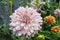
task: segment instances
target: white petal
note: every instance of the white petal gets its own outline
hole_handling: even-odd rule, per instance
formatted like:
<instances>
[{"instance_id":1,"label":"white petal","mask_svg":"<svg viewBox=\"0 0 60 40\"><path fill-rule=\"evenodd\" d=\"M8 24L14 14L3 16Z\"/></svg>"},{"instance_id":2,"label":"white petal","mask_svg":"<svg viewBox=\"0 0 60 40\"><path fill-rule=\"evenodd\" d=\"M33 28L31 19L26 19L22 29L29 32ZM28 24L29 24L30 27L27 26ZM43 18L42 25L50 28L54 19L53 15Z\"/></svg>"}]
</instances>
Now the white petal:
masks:
<instances>
[{"instance_id":1,"label":"white petal","mask_svg":"<svg viewBox=\"0 0 60 40\"><path fill-rule=\"evenodd\" d=\"M21 23L20 26L25 26L25 23Z\"/></svg>"}]
</instances>

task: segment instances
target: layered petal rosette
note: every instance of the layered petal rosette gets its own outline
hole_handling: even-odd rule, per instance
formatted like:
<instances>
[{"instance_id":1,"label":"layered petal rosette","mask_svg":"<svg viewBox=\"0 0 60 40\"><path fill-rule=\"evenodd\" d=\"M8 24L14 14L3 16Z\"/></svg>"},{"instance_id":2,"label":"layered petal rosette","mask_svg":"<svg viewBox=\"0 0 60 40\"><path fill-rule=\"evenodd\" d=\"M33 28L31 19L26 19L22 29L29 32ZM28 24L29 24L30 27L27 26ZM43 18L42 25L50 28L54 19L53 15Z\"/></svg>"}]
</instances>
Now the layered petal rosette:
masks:
<instances>
[{"instance_id":1,"label":"layered petal rosette","mask_svg":"<svg viewBox=\"0 0 60 40\"><path fill-rule=\"evenodd\" d=\"M56 21L54 16L48 15L50 16L46 16L44 19L45 22L49 25L54 24Z\"/></svg>"},{"instance_id":2,"label":"layered petal rosette","mask_svg":"<svg viewBox=\"0 0 60 40\"><path fill-rule=\"evenodd\" d=\"M55 26L51 28L51 31L55 33L56 33L60 32L60 30L59 26Z\"/></svg>"},{"instance_id":3,"label":"layered petal rosette","mask_svg":"<svg viewBox=\"0 0 60 40\"><path fill-rule=\"evenodd\" d=\"M11 23L9 24L10 26L10 30L12 30L13 34L17 36L28 37L33 35L37 32L39 32L37 31L41 29L42 21L43 23L42 19L41 14L40 14L37 12L35 11L37 10L30 7L20 7L16 10L15 11L11 16L10 14L11 21L10 19Z\"/></svg>"}]
</instances>

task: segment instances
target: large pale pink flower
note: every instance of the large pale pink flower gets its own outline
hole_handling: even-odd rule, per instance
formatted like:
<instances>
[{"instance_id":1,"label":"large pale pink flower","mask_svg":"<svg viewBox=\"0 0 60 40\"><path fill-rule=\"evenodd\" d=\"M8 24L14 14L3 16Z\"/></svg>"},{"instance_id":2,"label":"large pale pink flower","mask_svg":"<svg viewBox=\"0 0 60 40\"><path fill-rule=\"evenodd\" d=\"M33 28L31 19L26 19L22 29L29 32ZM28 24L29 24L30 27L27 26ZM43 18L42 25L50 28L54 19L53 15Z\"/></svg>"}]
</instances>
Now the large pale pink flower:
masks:
<instances>
[{"instance_id":1,"label":"large pale pink flower","mask_svg":"<svg viewBox=\"0 0 60 40\"><path fill-rule=\"evenodd\" d=\"M37 31L41 29L42 21L41 13L40 15L37 11L36 13L36 10L30 7L28 8L29 7L23 8L25 7L20 7L16 10L15 11L11 16L10 14L11 21L10 19L11 23L9 24L10 26L10 30L12 30L13 34L17 36L19 36L28 37L33 35L37 32L39 32Z\"/></svg>"}]
</instances>

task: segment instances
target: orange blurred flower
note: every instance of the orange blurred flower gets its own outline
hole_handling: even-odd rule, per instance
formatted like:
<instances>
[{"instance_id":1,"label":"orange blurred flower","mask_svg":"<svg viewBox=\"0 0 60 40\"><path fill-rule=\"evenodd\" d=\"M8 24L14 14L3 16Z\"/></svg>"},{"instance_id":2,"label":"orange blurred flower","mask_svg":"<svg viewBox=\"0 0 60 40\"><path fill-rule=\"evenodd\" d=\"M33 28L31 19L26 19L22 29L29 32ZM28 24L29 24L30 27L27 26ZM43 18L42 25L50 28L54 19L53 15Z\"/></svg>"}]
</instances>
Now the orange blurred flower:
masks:
<instances>
[{"instance_id":1,"label":"orange blurred flower","mask_svg":"<svg viewBox=\"0 0 60 40\"><path fill-rule=\"evenodd\" d=\"M44 19L44 20L48 25L53 24L56 22L55 19L56 18L50 15L48 17L47 15Z\"/></svg>"},{"instance_id":2,"label":"orange blurred flower","mask_svg":"<svg viewBox=\"0 0 60 40\"><path fill-rule=\"evenodd\" d=\"M51 28L51 32L52 31L57 33L58 32L60 32L60 30L59 26L55 26Z\"/></svg>"}]
</instances>

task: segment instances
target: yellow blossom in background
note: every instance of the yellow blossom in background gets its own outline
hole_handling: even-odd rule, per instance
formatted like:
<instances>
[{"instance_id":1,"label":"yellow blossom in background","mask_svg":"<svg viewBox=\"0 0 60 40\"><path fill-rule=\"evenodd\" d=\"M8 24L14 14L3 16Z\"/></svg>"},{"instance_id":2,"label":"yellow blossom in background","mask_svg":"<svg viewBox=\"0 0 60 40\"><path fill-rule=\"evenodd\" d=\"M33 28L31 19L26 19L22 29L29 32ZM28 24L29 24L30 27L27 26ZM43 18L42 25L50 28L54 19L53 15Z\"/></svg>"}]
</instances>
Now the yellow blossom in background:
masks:
<instances>
[{"instance_id":1,"label":"yellow blossom in background","mask_svg":"<svg viewBox=\"0 0 60 40\"><path fill-rule=\"evenodd\" d=\"M48 17L47 15L44 19L44 20L48 25L53 24L56 22L55 17L50 15Z\"/></svg>"},{"instance_id":2,"label":"yellow blossom in background","mask_svg":"<svg viewBox=\"0 0 60 40\"><path fill-rule=\"evenodd\" d=\"M35 40L45 40L45 36L43 35L38 35L37 39Z\"/></svg>"},{"instance_id":3,"label":"yellow blossom in background","mask_svg":"<svg viewBox=\"0 0 60 40\"><path fill-rule=\"evenodd\" d=\"M60 32L60 30L59 26L55 26L51 28L51 31L56 32L54 33Z\"/></svg>"}]
</instances>

